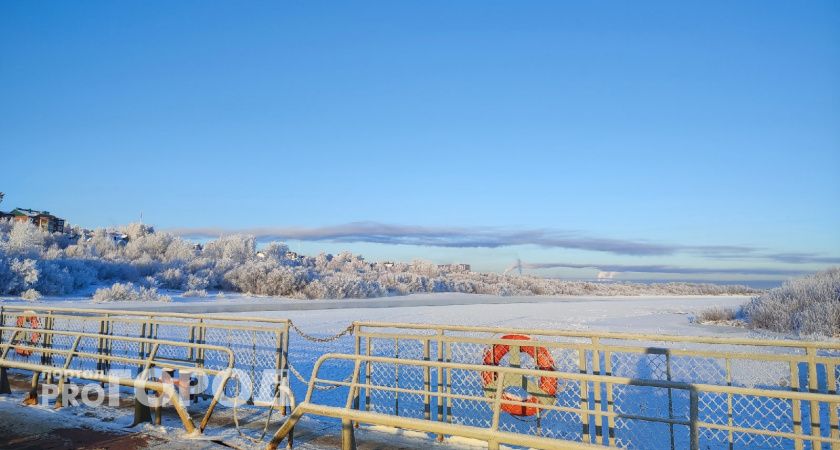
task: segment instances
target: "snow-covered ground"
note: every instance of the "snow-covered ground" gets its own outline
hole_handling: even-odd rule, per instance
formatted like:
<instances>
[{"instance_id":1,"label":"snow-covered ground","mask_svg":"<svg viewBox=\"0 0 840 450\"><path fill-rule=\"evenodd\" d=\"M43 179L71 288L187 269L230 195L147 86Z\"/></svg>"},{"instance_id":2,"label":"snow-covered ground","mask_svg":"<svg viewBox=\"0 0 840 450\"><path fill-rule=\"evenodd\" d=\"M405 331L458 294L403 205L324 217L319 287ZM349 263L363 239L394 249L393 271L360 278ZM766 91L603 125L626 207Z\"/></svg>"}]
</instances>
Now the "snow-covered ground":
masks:
<instances>
[{"instance_id":1,"label":"snow-covered ground","mask_svg":"<svg viewBox=\"0 0 840 450\"><path fill-rule=\"evenodd\" d=\"M328 333L332 330L342 328L354 320L365 320L537 328L585 329L703 335L716 334L747 335L750 331L737 328L693 325L689 320L692 314L704 309L717 306L734 307L747 303L749 296L502 296L449 293L439 293L363 299L320 300L301 300L273 297L257 297L240 294L187 298L175 295L171 303L157 302L152 303L132 302L94 303L88 298L71 297L61 298L46 298L31 305L39 307L52 306L199 313L258 315L269 317L289 318L312 333ZM10 298L0 299L0 304L26 305L31 303Z\"/></svg>"},{"instance_id":2,"label":"snow-covered ground","mask_svg":"<svg viewBox=\"0 0 840 450\"><path fill-rule=\"evenodd\" d=\"M261 302L231 307L217 303L205 309L213 311L217 308L225 308L247 316L258 310L263 317L289 318L308 332L328 334L339 331L355 320L450 324L485 326L646 332L672 334L717 335L748 335L750 331L738 328L693 325L689 319L695 312L714 306L734 307L746 303L750 297L741 296L623 297L506 297L459 294L424 294L380 299L317 301L285 301L268 304ZM185 306L173 308L195 312L193 308Z\"/></svg>"}]
</instances>

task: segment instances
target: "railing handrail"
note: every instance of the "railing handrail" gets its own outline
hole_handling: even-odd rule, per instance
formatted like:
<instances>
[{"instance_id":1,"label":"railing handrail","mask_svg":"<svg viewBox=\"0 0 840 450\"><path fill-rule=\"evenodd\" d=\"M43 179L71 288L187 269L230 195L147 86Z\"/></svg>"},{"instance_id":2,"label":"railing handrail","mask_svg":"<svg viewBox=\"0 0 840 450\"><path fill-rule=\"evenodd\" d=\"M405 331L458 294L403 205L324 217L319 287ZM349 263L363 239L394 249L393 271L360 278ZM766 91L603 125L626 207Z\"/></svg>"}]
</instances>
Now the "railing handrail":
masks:
<instances>
[{"instance_id":1,"label":"railing handrail","mask_svg":"<svg viewBox=\"0 0 840 450\"><path fill-rule=\"evenodd\" d=\"M54 319L70 320L92 322L100 322L104 320L129 324L147 324L151 322L156 325L170 326L233 329L250 331L269 332L276 332L278 328L269 324L262 325L240 324L238 320L223 322L217 322L218 319L211 317L196 318L191 321L178 321L177 318L163 317L161 321L157 316L153 315L147 316L126 316L121 313L113 313L105 315L88 315L58 314L54 311L41 311L27 310L18 313L22 315L27 312L35 313L36 316Z\"/></svg>"},{"instance_id":2,"label":"railing handrail","mask_svg":"<svg viewBox=\"0 0 840 450\"><path fill-rule=\"evenodd\" d=\"M389 364L451 369L484 372L491 372L538 377L548 377L579 381L608 384L665 388L714 393L730 393L734 395L754 395L759 394L774 398L833 403L840 403L840 396L822 393L715 385L699 383L693 383L591 374L533 369L494 365L471 364L442 361L430 361L414 359L405 359L377 356L328 353L323 355L317 360L313 369L310 384L321 382L329 384L330 380L317 378L317 374L322 364L330 359L334 359ZM367 387L366 383L357 383L358 387ZM430 389L429 391L437 396L437 392Z\"/></svg>"},{"instance_id":3,"label":"railing handrail","mask_svg":"<svg viewBox=\"0 0 840 450\"><path fill-rule=\"evenodd\" d=\"M791 363L796 362L809 362L808 356L803 353L753 352L748 352L741 348L731 351L696 349L670 348L666 346L656 347L648 345L632 345L626 341L617 344L605 343L599 340L583 342L540 340L538 335L535 339L525 341L516 339L504 339L500 337L478 337L458 335L419 334L413 335L407 335L398 333L360 332L358 337L380 339L413 340L427 342L437 342L451 344L460 344L469 343L485 345L505 345L528 346L552 350L595 351L610 353L654 354L676 356L698 357L737 360L746 360ZM840 355L836 356L815 356L813 361L821 363L829 362L840 365Z\"/></svg>"},{"instance_id":4,"label":"railing handrail","mask_svg":"<svg viewBox=\"0 0 840 450\"><path fill-rule=\"evenodd\" d=\"M289 319L245 316L230 316L224 317L202 314L167 312L145 311L140 311L100 308L74 308L66 307L18 305L1 305L0 311L5 310L26 312L24 311L62 312L89 314L100 314L151 317L163 317L202 320L237 322L256 322L278 324L288 326Z\"/></svg>"},{"instance_id":5,"label":"railing handrail","mask_svg":"<svg viewBox=\"0 0 840 450\"><path fill-rule=\"evenodd\" d=\"M640 379L635 378L490 365L459 363L437 360L404 359L369 355L328 353L320 357L315 363L301 411L293 412L293 417L302 413L331 414L341 418L344 424L351 420L380 420L391 426L407 426L409 420L399 416L372 419L381 416L392 416L392 414L380 414L353 410L351 399L358 397L362 389L388 391L396 394L425 395L448 401L454 399L483 402L491 407L492 418L487 426L448 424L447 431L436 427L442 420L440 416L426 415L424 419L409 419L417 427L423 431L462 435L466 435L468 428L487 430L487 439L493 449L499 446L493 440L499 430L499 418L503 405L537 408L546 411L569 412L583 416L599 417L598 423L605 417L612 421L618 418L687 426L689 430L689 445L692 450L700 450L699 435L701 429L707 429L789 439L799 444L806 442L840 445L840 438L833 431L829 437L817 432L806 433L800 428L791 431L760 428L752 428L750 424L722 423L701 419L699 395L703 393L724 394L730 397L738 395L766 399L798 402L811 402L811 406L827 403L832 411L840 405L840 396L820 393L779 390ZM514 398L506 398L502 395L505 378L513 375L537 378L549 377L599 386L626 385L685 390L689 396L688 412L680 418L652 416L603 410L597 406L584 406L583 402L579 407L551 404L541 404ZM371 385L368 379L361 383L358 376L362 366L377 363L396 367L407 366L434 368L451 371L494 372L493 386L482 385L485 395L452 393L436 390L427 384L422 388L406 388L388 385ZM348 388L347 401L344 407L315 406L311 398L317 384L330 384ZM354 363L350 379L324 379L319 377L323 363L340 360ZM268 448L274 448L288 432L288 423L277 432ZM812 425L820 429L820 418L812 419ZM488 389L496 394L488 396ZM353 428L345 425L346 431Z\"/></svg>"},{"instance_id":6,"label":"railing handrail","mask_svg":"<svg viewBox=\"0 0 840 450\"><path fill-rule=\"evenodd\" d=\"M146 337L142 338L138 337L93 333L37 328L33 328L5 326L0 326L0 330L4 331L21 332L36 332L40 334L46 334L78 337L103 338L127 342L134 342L150 344L158 344L166 346L174 346L190 348L197 348L227 353L232 364L235 357L234 352L230 349L226 347L210 344L190 342L172 341ZM9 346L15 347L21 344L16 343L12 343L11 340L6 343L0 343L0 346L6 347Z\"/></svg>"},{"instance_id":7,"label":"railing handrail","mask_svg":"<svg viewBox=\"0 0 840 450\"><path fill-rule=\"evenodd\" d=\"M830 341L798 340L779 340L769 339L674 335L578 330L539 329L531 328L497 327L434 324L424 324L397 322L354 321L353 325L357 333L364 333L363 327L376 328L389 328L419 330L465 332L506 333L519 333L533 335L576 338L593 338L625 340L711 344L722 344L763 347L811 348L831 350L840 350L840 342ZM403 336L410 339L419 336L436 336L432 334L424 335L416 335Z\"/></svg>"}]
</instances>

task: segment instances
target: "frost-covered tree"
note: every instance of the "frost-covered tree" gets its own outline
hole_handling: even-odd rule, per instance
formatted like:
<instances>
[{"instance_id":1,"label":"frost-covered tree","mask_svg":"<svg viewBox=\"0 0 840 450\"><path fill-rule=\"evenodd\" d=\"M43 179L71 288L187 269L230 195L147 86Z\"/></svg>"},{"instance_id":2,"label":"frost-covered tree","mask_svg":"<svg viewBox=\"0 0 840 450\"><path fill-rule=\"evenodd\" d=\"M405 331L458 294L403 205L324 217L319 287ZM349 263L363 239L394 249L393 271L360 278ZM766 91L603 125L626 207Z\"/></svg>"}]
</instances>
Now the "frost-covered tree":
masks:
<instances>
[{"instance_id":1,"label":"frost-covered tree","mask_svg":"<svg viewBox=\"0 0 840 450\"><path fill-rule=\"evenodd\" d=\"M120 284L109 296L119 297L127 284L140 295L143 289L155 288L199 292L210 290L245 292L258 295L286 296L300 298L352 298L432 292L457 292L502 295L582 295L699 294L750 293L755 291L741 287L673 283L653 285L567 281L489 273L452 271L428 261L399 262L386 264L366 261L363 257L350 252L289 257L289 246L279 242L271 242L262 247L258 256L256 239L250 236L225 236L200 245L142 224L131 224L121 228L89 231L70 227L68 233L47 233L27 223L14 223L0 220L0 295L18 295L31 289L45 295L64 295L97 284Z\"/></svg>"}]
</instances>

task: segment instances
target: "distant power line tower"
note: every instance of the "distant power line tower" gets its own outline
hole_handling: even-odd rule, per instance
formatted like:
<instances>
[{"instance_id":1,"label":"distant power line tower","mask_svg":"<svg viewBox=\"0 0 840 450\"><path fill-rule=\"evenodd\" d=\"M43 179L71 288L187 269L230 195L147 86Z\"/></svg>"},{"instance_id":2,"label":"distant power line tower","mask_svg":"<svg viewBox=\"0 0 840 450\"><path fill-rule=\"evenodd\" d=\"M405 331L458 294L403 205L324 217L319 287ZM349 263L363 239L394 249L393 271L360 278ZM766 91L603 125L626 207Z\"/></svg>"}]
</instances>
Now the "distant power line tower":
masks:
<instances>
[{"instance_id":1,"label":"distant power line tower","mask_svg":"<svg viewBox=\"0 0 840 450\"><path fill-rule=\"evenodd\" d=\"M506 275L512 271L516 269L518 273L521 277L522 273L522 268L523 268L521 259L519 258L518 257L516 263L505 270L503 274Z\"/></svg>"}]
</instances>

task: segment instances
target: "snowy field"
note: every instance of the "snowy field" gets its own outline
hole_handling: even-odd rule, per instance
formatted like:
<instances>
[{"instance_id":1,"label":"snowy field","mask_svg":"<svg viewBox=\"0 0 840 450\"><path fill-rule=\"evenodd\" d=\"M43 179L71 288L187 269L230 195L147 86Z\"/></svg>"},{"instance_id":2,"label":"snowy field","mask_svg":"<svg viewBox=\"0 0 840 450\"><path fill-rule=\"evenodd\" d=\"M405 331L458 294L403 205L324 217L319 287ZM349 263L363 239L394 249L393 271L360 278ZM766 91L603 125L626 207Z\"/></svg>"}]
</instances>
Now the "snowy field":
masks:
<instances>
[{"instance_id":1,"label":"snowy field","mask_svg":"<svg viewBox=\"0 0 840 450\"><path fill-rule=\"evenodd\" d=\"M228 294L218 297L186 298L175 295L171 303L120 302L99 304L91 302L89 298L47 298L32 305L40 308L50 306L197 313L253 315L292 319L309 333L326 333L343 328L351 322L360 320L535 328L648 332L670 334L725 335L747 335L752 332L738 328L692 325L688 319L696 312L714 306L733 307L747 303L749 296L502 296L449 293L440 293L364 299L317 300L300 300L272 297L256 297L239 294ZM26 305L30 303L7 297L0 299L0 304Z\"/></svg>"},{"instance_id":2,"label":"snowy field","mask_svg":"<svg viewBox=\"0 0 840 450\"><path fill-rule=\"evenodd\" d=\"M267 305L262 302L232 308L220 305L203 308L211 311L219 307L229 310L244 309L238 313L246 316L259 309L261 316L291 319L308 332L328 334L339 331L354 320L508 327L647 332L669 334L715 335L748 335L749 331L736 328L691 325L689 318L698 311L715 306L734 307L747 302L750 297L744 296L618 297L506 297L460 294L420 294L415 295L377 299L323 301L287 301ZM196 312L194 308L183 305L172 309Z\"/></svg>"}]
</instances>

